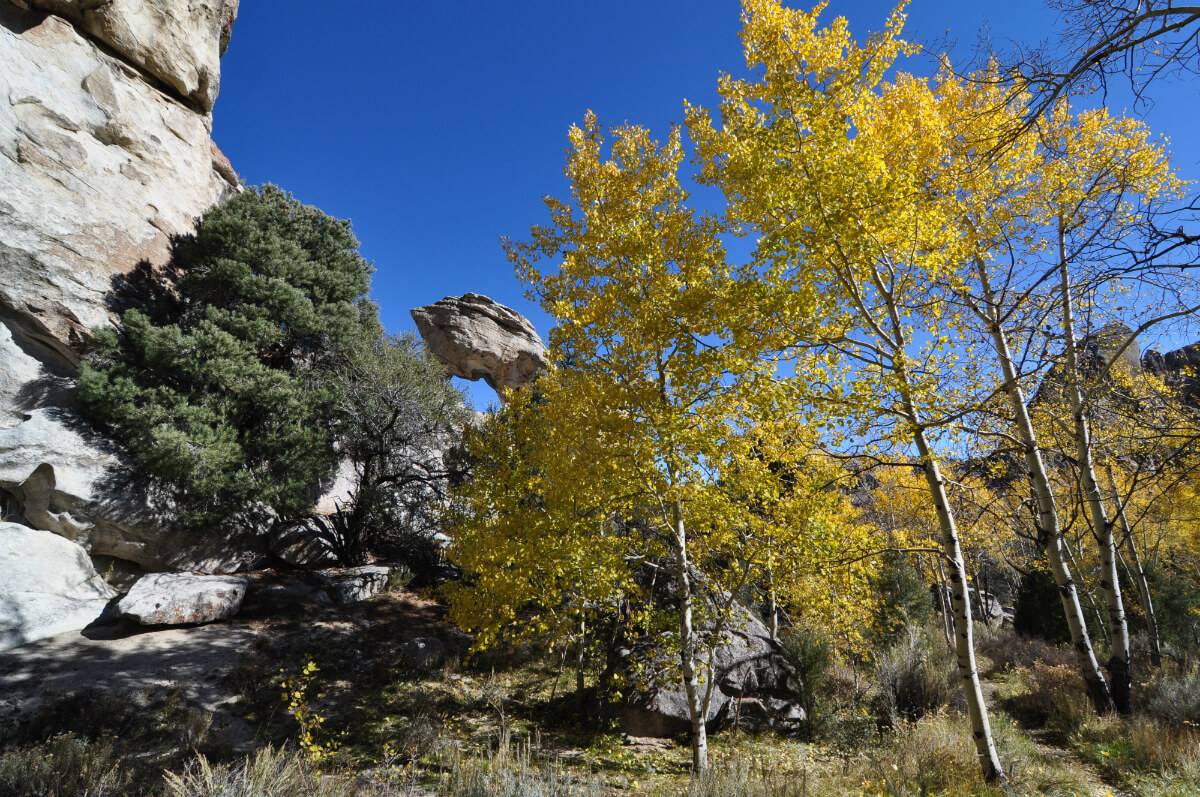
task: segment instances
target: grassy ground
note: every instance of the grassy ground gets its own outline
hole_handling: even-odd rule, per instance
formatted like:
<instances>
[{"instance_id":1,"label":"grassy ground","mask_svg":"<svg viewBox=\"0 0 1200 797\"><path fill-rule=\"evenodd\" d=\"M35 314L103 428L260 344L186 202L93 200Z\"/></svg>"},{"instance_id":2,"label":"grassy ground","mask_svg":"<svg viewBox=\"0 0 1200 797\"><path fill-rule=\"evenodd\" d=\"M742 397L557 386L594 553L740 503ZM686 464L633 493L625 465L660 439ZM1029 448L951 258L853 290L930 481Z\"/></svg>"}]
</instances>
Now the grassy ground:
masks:
<instances>
[{"instance_id":1,"label":"grassy ground","mask_svg":"<svg viewBox=\"0 0 1200 797\"><path fill-rule=\"evenodd\" d=\"M208 736L204 718L170 700L127 711L110 705L97 717L81 723L78 707L50 713L0 755L0 796L169 794L181 797L270 797L295 794L553 797L560 795L689 795L695 797L823 797L827 795L999 795L979 782L969 733L951 690L936 699L918 718L880 722L877 674L844 671L829 682L829 705L818 740L807 742L770 733L723 732L711 737L712 771L702 780L692 780L686 740L631 739L609 722L585 719L556 661L527 653L474 660L465 657L468 640L445 624L441 605L429 598L402 592L379 597L353 609L312 611L263 621L253 649L226 684L238 698L230 708L257 730L249 757ZM1200 736L1183 716L1165 717L1150 705L1132 720L1093 717L1062 651L991 634L983 648L997 740L1015 795L1200 795ZM405 645L415 638L436 639L447 653L439 666L427 671L406 665ZM923 651L925 678L949 677L944 651ZM1142 692L1172 708L1187 703L1162 684L1148 684ZM1171 682L1179 694L1189 694L1190 684Z\"/></svg>"}]
</instances>

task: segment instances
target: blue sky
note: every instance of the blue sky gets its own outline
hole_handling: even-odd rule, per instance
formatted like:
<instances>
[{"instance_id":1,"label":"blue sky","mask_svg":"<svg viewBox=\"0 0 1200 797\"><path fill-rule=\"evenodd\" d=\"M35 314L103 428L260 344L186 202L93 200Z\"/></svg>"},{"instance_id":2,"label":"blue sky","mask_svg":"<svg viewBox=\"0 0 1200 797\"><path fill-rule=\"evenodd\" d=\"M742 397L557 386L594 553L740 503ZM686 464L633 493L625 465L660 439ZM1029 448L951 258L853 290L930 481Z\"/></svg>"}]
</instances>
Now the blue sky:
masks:
<instances>
[{"instance_id":1,"label":"blue sky","mask_svg":"<svg viewBox=\"0 0 1200 797\"><path fill-rule=\"evenodd\" d=\"M484 293L527 314L544 335L550 320L525 298L500 247L500 236L524 237L530 225L546 219L541 197L563 192L562 166L568 128L591 107L604 123L639 122L661 133L680 118L683 99L712 105L719 73L742 71L737 0L560 0L391 2L369 0L333 5L315 0L292 0L288 4L244 2L224 61L220 96L214 114L214 137L248 183L274 182L332 214L351 219L366 256L376 265L373 293L390 331L412 329L409 308L468 291ZM914 0L905 37L968 57L983 32L1001 51L1017 43L1032 45L1054 36L1054 15L1041 0L980 1ZM1186 178L1200 176L1200 142L1196 142L1196 82L1157 86L1155 107L1144 115L1155 129L1171 136L1176 165ZM880 28L893 4L890 0L831 0L827 16L845 15L859 34ZM490 389L478 382L469 390L480 407L493 399Z\"/></svg>"}]
</instances>

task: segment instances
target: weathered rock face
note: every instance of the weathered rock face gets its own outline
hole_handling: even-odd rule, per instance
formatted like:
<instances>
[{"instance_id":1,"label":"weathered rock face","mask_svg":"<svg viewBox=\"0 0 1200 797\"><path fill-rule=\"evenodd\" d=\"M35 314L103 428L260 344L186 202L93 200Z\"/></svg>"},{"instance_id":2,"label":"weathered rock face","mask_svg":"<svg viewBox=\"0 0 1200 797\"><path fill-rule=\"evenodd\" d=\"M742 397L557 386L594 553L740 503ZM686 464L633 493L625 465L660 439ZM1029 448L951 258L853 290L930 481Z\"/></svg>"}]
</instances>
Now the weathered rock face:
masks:
<instances>
[{"instance_id":1,"label":"weathered rock face","mask_svg":"<svg viewBox=\"0 0 1200 797\"><path fill-rule=\"evenodd\" d=\"M1200 402L1200 380L1196 375L1200 370L1200 342L1162 353L1152 349L1145 352L1142 358L1142 366L1148 371L1158 376L1168 383L1177 387L1186 401L1194 404Z\"/></svg>"},{"instance_id":2,"label":"weathered rock face","mask_svg":"<svg viewBox=\"0 0 1200 797\"><path fill-rule=\"evenodd\" d=\"M22 11L0 0L0 183L6 187L0 200L0 308L18 341L52 355L38 358L69 365L78 359L74 348L86 330L109 320L105 299L116 276L129 272L141 260L160 265L168 256L170 235L190 230L195 218L234 187L214 170L210 119L155 88L126 63L109 55L63 18Z\"/></svg>"},{"instance_id":3,"label":"weathered rock face","mask_svg":"<svg viewBox=\"0 0 1200 797\"><path fill-rule=\"evenodd\" d=\"M167 90L205 113L210 112L218 94L220 75L219 59L228 43L238 7L238 0L32 0L32 4L71 20L82 30L116 51L124 61L139 68L163 83Z\"/></svg>"},{"instance_id":4,"label":"weathered rock face","mask_svg":"<svg viewBox=\"0 0 1200 797\"><path fill-rule=\"evenodd\" d=\"M115 593L97 574L85 550L78 545L51 532L32 529L14 523L0 522L0 651L31 641L86 627L100 616Z\"/></svg>"},{"instance_id":5,"label":"weathered rock face","mask_svg":"<svg viewBox=\"0 0 1200 797\"><path fill-rule=\"evenodd\" d=\"M546 349L533 326L523 315L481 294L467 293L460 297L446 297L433 304L412 309L411 314L429 351L443 363L451 375L470 380L483 379L494 388L516 389L530 383L547 364Z\"/></svg>"},{"instance_id":6,"label":"weathered rock face","mask_svg":"<svg viewBox=\"0 0 1200 797\"><path fill-rule=\"evenodd\" d=\"M199 575L183 573L152 573L141 577L118 603L117 608L122 616L144 625L174 625L204 623L233 617L240 608L249 584L248 578L237 576Z\"/></svg>"},{"instance_id":7,"label":"weathered rock face","mask_svg":"<svg viewBox=\"0 0 1200 797\"><path fill-rule=\"evenodd\" d=\"M200 551L198 541L172 533L168 522L148 511L144 493L121 478L118 455L88 431L73 412L73 377L85 331L109 322L108 293L139 261L161 266L169 256L170 236L191 231L195 218L238 187L231 167L212 144L209 110L218 85L218 58L236 10L236 0L29 0L0 0L0 255L0 490L25 524L70 537L91 552L127 559L149 568L182 567L229 569L228 544Z\"/></svg>"}]
</instances>

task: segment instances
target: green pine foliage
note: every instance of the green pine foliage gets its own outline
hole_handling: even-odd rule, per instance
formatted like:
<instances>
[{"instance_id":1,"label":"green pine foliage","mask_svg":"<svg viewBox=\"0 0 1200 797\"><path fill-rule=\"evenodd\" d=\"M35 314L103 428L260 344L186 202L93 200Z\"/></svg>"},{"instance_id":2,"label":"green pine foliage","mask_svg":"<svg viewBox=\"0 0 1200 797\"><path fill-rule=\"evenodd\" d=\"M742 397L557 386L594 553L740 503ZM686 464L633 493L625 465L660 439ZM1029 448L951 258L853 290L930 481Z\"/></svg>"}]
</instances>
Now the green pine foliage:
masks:
<instances>
[{"instance_id":1,"label":"green pine foliage","mask_svg":"<svg viewBox=\"0 0 1200 797\"><path fill-rule=\"evenodd\" d=\"M336 463L333 441L333 400L326 376L355 341L380 334L374 306L366 298L371 272L347 221L335 219L272 186L246 191L206 214L192 236L176 241L173 258L157 287L129 302L116 328L97 330L80 375L80 404L91 421L128 449L140 473L157 485L184 522L200 524L266 507L285 517L304 512L312 501L311 486L330 475Z\"/></svg>"}]
</instances>

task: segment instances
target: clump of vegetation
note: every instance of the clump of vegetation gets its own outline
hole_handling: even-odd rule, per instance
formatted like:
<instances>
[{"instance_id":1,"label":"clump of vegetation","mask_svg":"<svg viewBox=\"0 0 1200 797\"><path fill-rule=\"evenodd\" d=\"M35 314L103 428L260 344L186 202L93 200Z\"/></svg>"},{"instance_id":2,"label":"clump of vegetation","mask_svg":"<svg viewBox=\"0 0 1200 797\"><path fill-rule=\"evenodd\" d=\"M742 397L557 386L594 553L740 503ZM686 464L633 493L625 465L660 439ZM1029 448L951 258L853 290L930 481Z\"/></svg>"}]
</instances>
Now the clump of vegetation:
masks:
<instances>
[{"instance_id":1,"label":"clump of vegetation","mask_svg":"<svg viewBox=\"0 0 1200 797\"><path fill-rule=\"evenodd\" d=\"M318 674L320 669L314 661L308 660L297 674L289 675L281 674L280 686L281 698L285 704L287 713L297 724L299 731L297 739L299 747L314 764L318 764L336 752L340 741L323 729L327 719L313 703L320 697L317 693Z\"/></svg>"},{"instance_id":2,"label":"clump of vegetation","mask_svg":"<svg viewBox=\"0 0 1200 797\"><path fill-rule=\"evenodd\" d=\"M484 757L467 756L452 748L443 756L442 765L448 772L440 784L441 792L449 797L600 797L606 793L602 783L589 775L569 772L560 765L536 761L533 745L530 739L513 740L509 733L502 733L495 747Z\"/></svg>"},{"instance_id":3,"label":"clump of vegetation","mask_svg":"<svg viewBox=\"0 0 1200 797\"><path fill-rule=\"evenodd\" d=\"M1092 714L1085 686L1074 667L1037 662L1030 667L1016 671L1015 676L1019 684L1017 694L1007 702L1008 709L1020 720L1034 727L1047 728L1061 738L1065 738L1078 729Z\"/></svg>"},{"instance_id":4,"label":"clump of vegetation","mask_svg":"<svg viewBox=\"0 0 1200 797\"><path fill-rule=\"evenodd\" d=\"M292 750L267 745L241 761L232 765L213 762L200 754L180 772L167 772L164 777L165 794L169 797L293 797L297 795L310 795L314 797L347 797L361 793L351 779L323 775L304 755Z\"/></svg>"},{"instance_id":5,"label":"clump of vegetation","mask_svg":"<svg viewBox=\"0 0 1200 797\"><path fill-rule=\"evenodd\" d=\"M302 204L280 189L269 186L245 191L205 214L192 235L174 242L172 261L162 275L145 270L142 291L127 290L118 327L96 330L80 375L79 404L89 418L128 450L136 465L193 524L221 521L264 507L288 518L308 511L312 486L329 477L337 461L332 433L335 397L325 376L354 343L379 331L374 306L366 300L371 267L361 256L349 224Z\"/></svg>"},{"instance_id":6,"label":"clump of vegetation","mask_svg":"<svg viewBox=\"0 0 1200 797\"><path fill-rule=\"evenodd\" d=\"M1145 685L1140 697L1142 709L1147 715L1166 723L1200 728L1200 666L1193 665L1185 668L1160 670Z\"/></svg>"},{"instance_id":7,"label":"clump of vegetation","mask_svg":"<svg viewBox=\"0 0 1200 797\"><path fill-rule=\"evenodd\" d=\"M12 797L117 797L128 793L134 780L124 767L111 739L91 740L66 732L53 737L41 744L12 749L0 754L0 793Z\"/></svg>"},{"instance_id":8,"label":"clump of vegetation","mask_svg":"<svg viewBox=\"0 0 1200 797\"><path fill-rule=\"evenodd\" d=\"M832 707L828 705L830 673L834 663L833 650L829 640L822 634L803 625L787 628L780 638L780 645L785 658L794 671L798 689L798 701L805 714L802 733L811 740L823 734L832 720Z\"/></svg>"},{"instance_id":9,"label":"clump of vegetation","mask_svg":"<svg viewBox=\"0 0 1200 797\"><path fill-rule=\"evenodd\" d=\"M874 669L875 697L871 705L880 724L893 725L903 720L913 721L948 704L954 693L953 685L955 671L944 646L933 643L928 632L921 628L910 627L904 636L879 655Z\"/></svg>"},{"instance_id":10,"label":"clump of vegetation","mask_svg":"<svg viewBox=\"0 0 1200 797\"><path fill-rule=\"evenodd\" d=\"M427 572L431 564L426 549L433 544L428 538L439 528L440 511L447 503L449 486L454 473L448 466L443 452L453 446L469 418L462 394L445 378L443 366L431 358L411 335L394 337L382 336L358 340L344 352L329 377L339 454L351 463L355 472L355 491L351 501L327 522L318 519L328 544L342 562L351 566L365 563L370 552L386 546L397 550L417 569Z\"/></svg>"}]
</instances>

